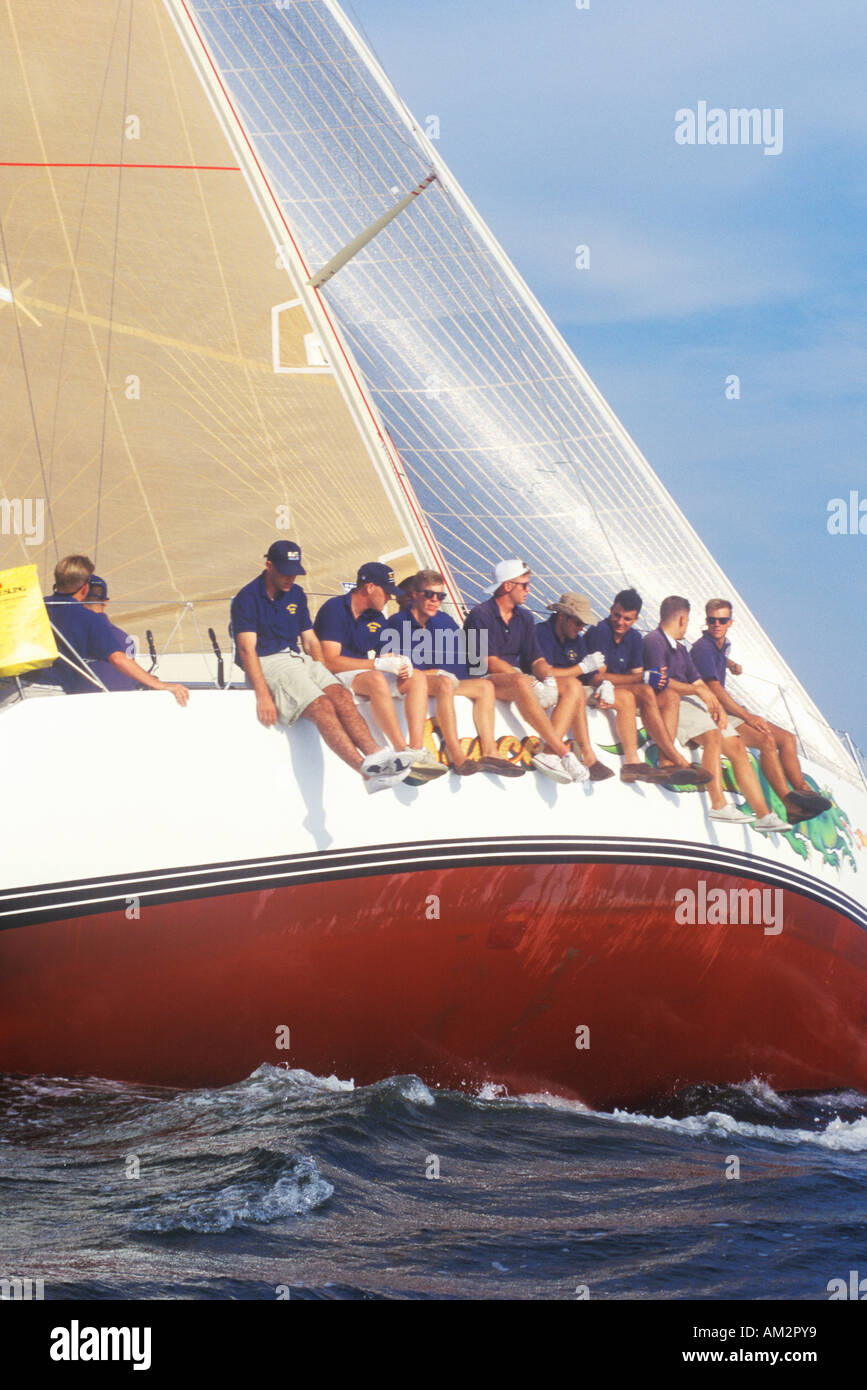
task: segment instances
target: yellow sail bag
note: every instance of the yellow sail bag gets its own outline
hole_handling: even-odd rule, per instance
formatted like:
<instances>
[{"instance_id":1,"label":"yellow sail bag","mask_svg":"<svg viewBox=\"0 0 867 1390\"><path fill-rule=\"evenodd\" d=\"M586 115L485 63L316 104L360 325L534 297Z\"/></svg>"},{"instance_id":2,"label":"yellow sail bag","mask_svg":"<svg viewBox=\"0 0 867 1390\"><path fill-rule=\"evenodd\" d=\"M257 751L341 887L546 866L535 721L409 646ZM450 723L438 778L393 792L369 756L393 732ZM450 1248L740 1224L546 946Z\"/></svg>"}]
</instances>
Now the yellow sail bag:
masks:
<instances>
[{"instance_id":1,"label":"yellow sail bag","mask_svg":"<svg viewBox=\"0 0 867 1390\"><path fill-rule=\"evenodd\" d=\"M56 660L58 653L41 592L36 565L28 565L0 571L0 677L8 677L49 666Z\"/></svg>"}]
</instances>

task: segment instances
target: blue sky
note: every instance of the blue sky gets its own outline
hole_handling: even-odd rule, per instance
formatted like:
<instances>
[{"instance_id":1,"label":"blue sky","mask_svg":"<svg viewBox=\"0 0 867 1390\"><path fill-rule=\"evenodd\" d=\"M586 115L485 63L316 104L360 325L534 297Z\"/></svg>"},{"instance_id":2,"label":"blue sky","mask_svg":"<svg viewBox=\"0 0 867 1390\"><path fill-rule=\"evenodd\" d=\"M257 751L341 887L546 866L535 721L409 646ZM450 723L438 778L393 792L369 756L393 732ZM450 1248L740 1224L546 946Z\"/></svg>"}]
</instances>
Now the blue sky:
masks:
<instances>
[{"instance_id":1,"label":"blue sky","mask_svg":"<svg viewBox=\"0 0 867 1390\"><path fill-rule=\"evenodd\" d=\"M440 152L607 399L827 717L867 751L865 628L867 535L828 535L827 501L855 490L867 500L864 228L867 223L867 7L862 0L727 0L725 7L708 0L594 0L582 11L570 0L343 0L417 118L440 117ZM676 144L675 111L703 102L720 107L783 108L781 153L766 156L761 146ZM575 247L590 246L590 269L575 270ZM740 400L725 399L728 375L740 377Z\"/></svg>"}]
</instances>

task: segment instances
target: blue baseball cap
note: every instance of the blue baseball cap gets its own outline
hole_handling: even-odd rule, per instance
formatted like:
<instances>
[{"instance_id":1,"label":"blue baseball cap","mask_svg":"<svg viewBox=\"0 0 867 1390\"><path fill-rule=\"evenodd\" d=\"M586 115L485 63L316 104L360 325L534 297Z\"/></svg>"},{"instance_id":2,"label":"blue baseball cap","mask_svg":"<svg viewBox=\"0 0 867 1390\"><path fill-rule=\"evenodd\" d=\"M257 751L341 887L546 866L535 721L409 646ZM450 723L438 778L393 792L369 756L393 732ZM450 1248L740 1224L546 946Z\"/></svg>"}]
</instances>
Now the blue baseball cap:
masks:
<instances>
[{"instance_id":1,"label":"blue baseball cap","mask_svg":"<svg viewBox=\"0 0 867 1390\"><path fill-rule=\"evenodd\" d=\"M90 576L88 591L84 602L105 602L109 601L108 589L106 581L94 573Z\"/></svg>"},{"instance_id":2,"label":"blue baseball cap","mask_svg":"<svg viewBox=\"0 0 867 1390\"><path fill-rule=\"evenodd\" d=\"M266 554L265 558L272 563L277 572L285 576L305 575L306 571L301 564L301 549L293 540L281 540L273 543Z\"/></svg>"},{"instance_id":3,"label":"blue baseball cap","mask_svg":"<svg viewBox=\"0 0 867 1390\"><path fill-rule=\"evenodd\" d=\"M360 586L365 583L372 583L384 589L386 593L392 597L396 597L399 592L395 583L393 570L383 563L371 562L362 566L357 573L356 585Z\"/></svg>"}]
</instances>

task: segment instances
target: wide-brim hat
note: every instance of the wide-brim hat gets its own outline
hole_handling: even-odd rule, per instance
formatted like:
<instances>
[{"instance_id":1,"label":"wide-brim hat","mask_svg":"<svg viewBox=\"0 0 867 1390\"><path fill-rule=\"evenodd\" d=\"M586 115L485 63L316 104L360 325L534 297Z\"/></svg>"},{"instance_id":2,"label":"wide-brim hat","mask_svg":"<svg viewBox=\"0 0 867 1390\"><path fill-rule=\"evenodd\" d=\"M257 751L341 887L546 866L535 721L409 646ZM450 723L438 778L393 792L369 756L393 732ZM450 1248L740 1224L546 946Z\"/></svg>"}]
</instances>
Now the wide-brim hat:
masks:
<instances>
[{"instance_id":1,"label":"wide-brim hat","mask_svg":"<svg viewBox=\"0 0 867 1390\"><path fill-rule=\"evenodd\" d=\"M572 590L562 594L559 600L545 606L551 611L560 613L567 617L586 625L594 621L589 598Z\"/></svg>"}]
</instances>

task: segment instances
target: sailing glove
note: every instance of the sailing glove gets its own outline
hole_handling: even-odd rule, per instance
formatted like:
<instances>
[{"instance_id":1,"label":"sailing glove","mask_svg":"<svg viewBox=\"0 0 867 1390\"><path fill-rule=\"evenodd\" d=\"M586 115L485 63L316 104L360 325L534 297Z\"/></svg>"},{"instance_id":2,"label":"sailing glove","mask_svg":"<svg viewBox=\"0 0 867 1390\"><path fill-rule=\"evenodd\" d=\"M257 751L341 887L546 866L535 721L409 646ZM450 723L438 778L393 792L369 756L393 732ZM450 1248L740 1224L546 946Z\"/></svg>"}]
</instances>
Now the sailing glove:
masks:
<instances>
[{"instance_id":1,"label":"sailing glove","mask_svg":"<svg viewBox=\"0 0 867 1390\"><path fill-rule=\"evenodd\" d=\"M579 664L579 668L583 674L587 675L595 673L605 665L605 658L601 653L596 652L586 656Z\"/></svg>"},{"instance_id":2,"label":"sailing glove","mask_svg":"<svg viewBox=\"0 0 867 1390\"><path fill-rule=\"evenodd\" d=\"M559 693L556 679L550 676L544 680L535 680L533 687L533 692L542 709L547 710L557 704Z\"/></svg>"},{"instance_id":3,"label":"sailing glove","mask_svg":"<svg viewBox=\"0 0 867 1390\"><path fill-rule=\"evenodd\" d=\"M408 658L395 654L376 657L374 661L374 669L397 676L410 674L410 663Z\"/></svg>"}]
</instances>

